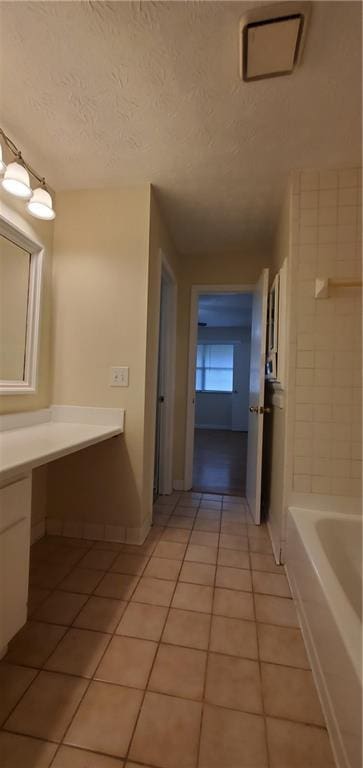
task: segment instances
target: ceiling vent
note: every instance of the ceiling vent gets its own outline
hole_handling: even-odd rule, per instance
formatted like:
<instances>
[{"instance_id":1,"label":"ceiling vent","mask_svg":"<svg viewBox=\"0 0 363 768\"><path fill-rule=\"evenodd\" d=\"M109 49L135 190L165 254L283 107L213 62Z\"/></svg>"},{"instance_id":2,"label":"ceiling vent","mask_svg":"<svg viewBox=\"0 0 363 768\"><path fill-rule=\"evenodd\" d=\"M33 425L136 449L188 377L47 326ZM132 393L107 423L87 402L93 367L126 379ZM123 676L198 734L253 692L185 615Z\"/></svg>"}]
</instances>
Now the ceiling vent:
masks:
<instances>
[{"instance_id":1,"label":"ceiling vent","mask_svg":"<svg viewBox=\"0 0 363 768\"><path fill-rule=\"evenodd\" d=\"M251 81L291 74L298 63L301 57L311 5L310 2L284 2L277 5L264 5L252 9L240 20L240 76L245 81Z\"/></svg>"}]
</instances>

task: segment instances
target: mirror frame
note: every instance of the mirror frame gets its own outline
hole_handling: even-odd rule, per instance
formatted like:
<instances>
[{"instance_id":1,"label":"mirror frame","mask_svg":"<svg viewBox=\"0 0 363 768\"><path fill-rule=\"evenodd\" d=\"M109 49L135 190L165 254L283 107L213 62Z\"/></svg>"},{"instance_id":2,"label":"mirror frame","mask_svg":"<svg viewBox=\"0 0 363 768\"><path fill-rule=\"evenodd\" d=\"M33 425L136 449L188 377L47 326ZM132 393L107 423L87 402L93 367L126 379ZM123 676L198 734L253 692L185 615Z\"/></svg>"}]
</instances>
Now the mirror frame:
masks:
<instances>
[{"instance_id":1,"label":"mirror frame","mask_svg":"<svg viewBox=\"0 0 363 768\"><path fill-rule=\"evenodd\" d=\"M23 231L2 216L0 216L0 234L30 253L29 287L26 326L25 357L24 380L0 380L0 395L16 395L35 394L37 385L40 317L41 301L42 273L44 249L41 244L33 240Z\"/></svg>"}]
</instances>

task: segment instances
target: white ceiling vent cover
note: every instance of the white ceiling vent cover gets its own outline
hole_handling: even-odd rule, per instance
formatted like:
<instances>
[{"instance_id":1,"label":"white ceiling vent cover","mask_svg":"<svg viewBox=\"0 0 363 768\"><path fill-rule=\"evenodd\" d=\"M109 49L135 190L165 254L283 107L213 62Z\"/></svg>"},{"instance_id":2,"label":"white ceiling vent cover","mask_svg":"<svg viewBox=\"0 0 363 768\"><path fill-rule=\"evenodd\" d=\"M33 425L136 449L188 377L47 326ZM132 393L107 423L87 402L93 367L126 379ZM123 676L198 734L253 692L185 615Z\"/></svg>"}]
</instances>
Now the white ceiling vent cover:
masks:
<instances>
[{"instance_id":1,"label":"white ceiling vent cover","mask_svg":"<svg viewBox=\"0 0 363 768\"><path fill-rule=\"evenodd\" d=\"M310 9L310 2L286 2L277 5L261 6L250 11L240 20L240 75L243 80L250 81L290 74L292 73L301 56Z\"/></svg>"}]
</instances>

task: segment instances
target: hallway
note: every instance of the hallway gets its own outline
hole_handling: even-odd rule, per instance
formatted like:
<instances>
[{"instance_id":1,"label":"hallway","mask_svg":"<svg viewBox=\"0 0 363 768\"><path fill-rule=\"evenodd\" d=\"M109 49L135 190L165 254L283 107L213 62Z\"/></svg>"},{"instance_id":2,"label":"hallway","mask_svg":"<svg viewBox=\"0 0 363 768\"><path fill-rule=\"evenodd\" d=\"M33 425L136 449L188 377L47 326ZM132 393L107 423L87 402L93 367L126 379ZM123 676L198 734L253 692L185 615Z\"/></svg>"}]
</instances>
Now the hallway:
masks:
<instances>
[{"instance_id":1,"label":"hallway","mask_svg":"<svg viewBox=\"0 0 363 768\"><path fill-rule=\"evenodd\" d=\"M0 761L3 768L179 768L333 768L333 757L283 567L275 566L266 527L251 524L243 499L194 493L174 493L172 497L161 497L155 505L154 526L143 547L51 537L40 540L32 547L30 621L12 642L7 656L0 664L0 676L4 693L0 708Z\"/></svg>"},{"instance_id":2,"label":"hallway","mask_svg":"<svg viewBox=\"0 0 363 768\"><path fill-rule=\"evenodd\" d=\"M193 485L193 490L198 492L237 495L242 497L245 493L248 432L211 429L200 429L196 428L194 442Z\"/></svg>"}]
</instances>

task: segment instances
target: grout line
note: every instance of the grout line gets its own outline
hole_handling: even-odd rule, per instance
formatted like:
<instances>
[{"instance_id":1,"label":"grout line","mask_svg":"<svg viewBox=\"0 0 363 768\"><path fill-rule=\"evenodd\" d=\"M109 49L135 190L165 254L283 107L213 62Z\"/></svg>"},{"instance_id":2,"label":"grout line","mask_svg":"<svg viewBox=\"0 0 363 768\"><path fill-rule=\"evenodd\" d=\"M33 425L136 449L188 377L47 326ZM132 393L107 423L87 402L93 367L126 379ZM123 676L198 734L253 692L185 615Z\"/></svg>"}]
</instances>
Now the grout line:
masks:
<instances>
[{"instance_id":1,"label":"grout line","mask_svg":"<svg viewBox=\"0 0 363 768\"><path fill-rule=\"evenodd\" d=\"M152 674L162 641L162 639L169 616L172 608L172 604L179 581L179 577L175 582L175 586L172 594L164 622L155 653L149 672L140 706L133 730L132 731L127 751L125 757L126 764L127 763L134 738L145 700ZM186 545L183 559L181 562L181 568L184 562L187 550L187 546Z\"/></svg>"}]
</instances>

